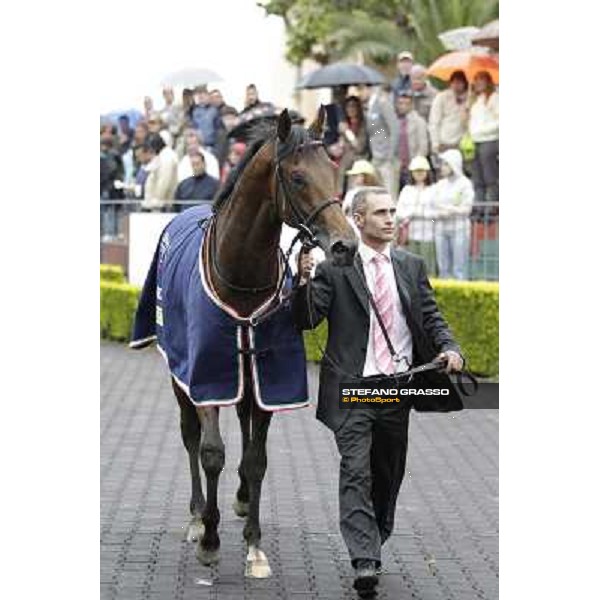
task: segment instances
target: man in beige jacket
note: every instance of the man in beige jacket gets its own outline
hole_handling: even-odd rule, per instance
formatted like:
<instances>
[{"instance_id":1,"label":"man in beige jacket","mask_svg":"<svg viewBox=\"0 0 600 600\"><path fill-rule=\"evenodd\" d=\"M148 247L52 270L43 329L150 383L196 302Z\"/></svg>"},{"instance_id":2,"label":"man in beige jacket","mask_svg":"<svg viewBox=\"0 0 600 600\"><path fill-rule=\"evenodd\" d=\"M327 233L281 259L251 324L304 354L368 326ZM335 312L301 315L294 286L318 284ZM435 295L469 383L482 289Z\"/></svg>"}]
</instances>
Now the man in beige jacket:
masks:
<instances>
[{"instance_id":1,"label":"man in beige jacket","mask_svg":"<svg viewBox=\"0 0 600 600\"><path fill-rule=\"evenodd\" d=\"M451 75L449 88L439 93L433 101L429 118L429 131L431 143L431 150L435 155L448 149L457 148L461 139L467 130L468 118L467 100L468 96L468 81L463 71L456 71Z\"/></svg>"},{"instance_id":2,"label":"man in beige jacket","mask_svg":"<svg viewBox=\"0 0 600 600\"><path fill-rule=\"evenodd\" d=\"M144 198L141 204L142 208L150 210L156 210L167 209L171 207L178 182L177 173L177 158L173 150L167 146L159 134L149 134L144 144L144 148L151 158L148 164L145 168L148 173L144 188Z\"/></svg>"}]
</instances>

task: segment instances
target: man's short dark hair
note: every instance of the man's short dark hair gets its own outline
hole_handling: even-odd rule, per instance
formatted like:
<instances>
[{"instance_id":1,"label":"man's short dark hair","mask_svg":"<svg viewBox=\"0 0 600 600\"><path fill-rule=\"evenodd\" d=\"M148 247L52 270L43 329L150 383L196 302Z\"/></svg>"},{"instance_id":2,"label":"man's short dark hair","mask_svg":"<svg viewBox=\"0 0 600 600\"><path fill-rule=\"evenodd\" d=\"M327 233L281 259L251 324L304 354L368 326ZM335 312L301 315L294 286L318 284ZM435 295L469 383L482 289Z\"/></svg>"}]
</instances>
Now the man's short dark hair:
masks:
<instances>
[{"instance_id":1,"label":"man's short dark hair","mask_svg":"<svg viewBox=\"0 0 600 600\"><path fill-rule=\"evenodd\" d=\"M352 199L351 214L364 212L368 196L372 194L376 195L380 195L384 194L389 195L389 191L385 187L379 186L365 186L359 188Z\"/></svg>"},{"instance_id":2,"label":"man's short dark hair","mask_svg":"<svg viewBox=\"0 0 600 600\"><path fill-rule=\"evenodd\" d=\"M130 119L128 115L127 114L123 114L118 117L119 121L126 121L128 124L130 121Z\"/></svg>"},{"instance_id":3,"label":"man's short dark hair","mask_svg":"<svg viewBox=\"0 0 600 600\"><path fill-rule=\"evenodd\" d=\"M150 133L146 138L143 145L146 151L151 151L156 154L159 154L160 152L166 145L160 134L156 133Z\"/></svg>"},{"instance_id":4,"label":"man's short dark hair","mask_svg":"<svg viewBox=\"0 0 600 600\"><path fill-rule=\"evenodd\" d=\"M246 90L253 89L257 89L255 84L251 83L247 85Z\"/></svg>"}]
</instances>

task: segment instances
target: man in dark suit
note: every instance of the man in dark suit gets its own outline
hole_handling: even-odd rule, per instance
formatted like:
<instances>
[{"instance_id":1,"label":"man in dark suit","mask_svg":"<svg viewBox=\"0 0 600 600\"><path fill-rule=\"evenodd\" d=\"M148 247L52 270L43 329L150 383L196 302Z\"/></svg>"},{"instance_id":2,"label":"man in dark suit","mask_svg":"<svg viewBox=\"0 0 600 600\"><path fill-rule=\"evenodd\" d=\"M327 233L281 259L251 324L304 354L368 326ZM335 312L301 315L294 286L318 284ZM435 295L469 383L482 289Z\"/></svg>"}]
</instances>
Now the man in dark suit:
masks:
<instances>
[{"instance_id":1,"label":"man in dark suit","mask_svg":"<svg viewBox=\"0 0 600 600\"><path fill-rule=\"evenodd\" d=\"M439 357L445 361L447 373L462 369L463 360L458 347L437 307L422 258L402 250L389 247L394 235L395 204L385 188L370 187L359 190L353 200L352 213L362 239L352 267L338 267L326 260L317 266L314 278L306 285L315 262L309 254L301 254L299 261L299 282L292 301L293 318L301 329L313 329L324 319L328 318L328 337L325 355L321 364L317 418L333 431L341 457L339 479L340 526L355 572L355 589L370 592L377 584L381 566L381 546L392 533L396 500L405 470L410 407L424 411L450 411L463 409L462 401L446 373L431 371L424 375L424 383L451 388L449 395L423 396L417 401L394 406L376 407L365 405L344 410L339 407L339 385L363 377L406 370L406 364L419 365ZM395 362L367 296L365 285L369 288L399 361Z\"/></svg>"}]
</instances>

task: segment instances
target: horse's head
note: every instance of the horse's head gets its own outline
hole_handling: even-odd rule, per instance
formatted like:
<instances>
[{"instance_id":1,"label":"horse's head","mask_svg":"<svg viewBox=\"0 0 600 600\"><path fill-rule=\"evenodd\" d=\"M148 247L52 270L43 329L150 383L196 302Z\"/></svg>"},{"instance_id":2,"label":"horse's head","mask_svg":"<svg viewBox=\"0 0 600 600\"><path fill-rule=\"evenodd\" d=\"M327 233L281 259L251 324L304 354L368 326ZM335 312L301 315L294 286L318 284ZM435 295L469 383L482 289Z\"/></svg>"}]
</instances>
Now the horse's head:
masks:
<instances>
[{"instance_id":1,"label":"horse's head","mask_svg":"<svg viewBox=\"0 0 600 600\"><path fill-rule=\"evenodd\" d=\"M298 125L292 125L287 109L282 112L278 119L275 157L276 164L275 173L276 200L280 217L287 224L297 229L304 230L311 238L315 238L319 245L336 265L344 266L351 265L357 248L357 240L353 230L343 213L340 204L336 198L336 168L325 152L322 140L325 111L321 105L317 118L307 130Z\"/></svg>"}]
</instances>

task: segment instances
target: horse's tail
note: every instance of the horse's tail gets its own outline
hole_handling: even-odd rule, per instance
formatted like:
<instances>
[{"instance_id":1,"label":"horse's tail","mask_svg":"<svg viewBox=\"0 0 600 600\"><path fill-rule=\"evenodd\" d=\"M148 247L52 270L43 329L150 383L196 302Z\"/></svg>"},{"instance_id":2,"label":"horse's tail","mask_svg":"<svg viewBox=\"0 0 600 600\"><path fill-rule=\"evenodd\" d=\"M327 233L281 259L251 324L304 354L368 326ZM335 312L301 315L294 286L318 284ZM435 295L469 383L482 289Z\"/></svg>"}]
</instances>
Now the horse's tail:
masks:
<instances>
[{"instance_id":1,"label":"horse's tail","mask_svg":"<svg viewBox=\"0 0 600 600\"><path fill-rule=\"evenodd\" d=\"M157 245L153 259L144 284L135 315L133 328L129 347L133 349L140 349L147 346L156 340L156 318L157 304L156 300L157 284L157 273L160 249L160 241Z\"/></svg>"}]
</instances>

